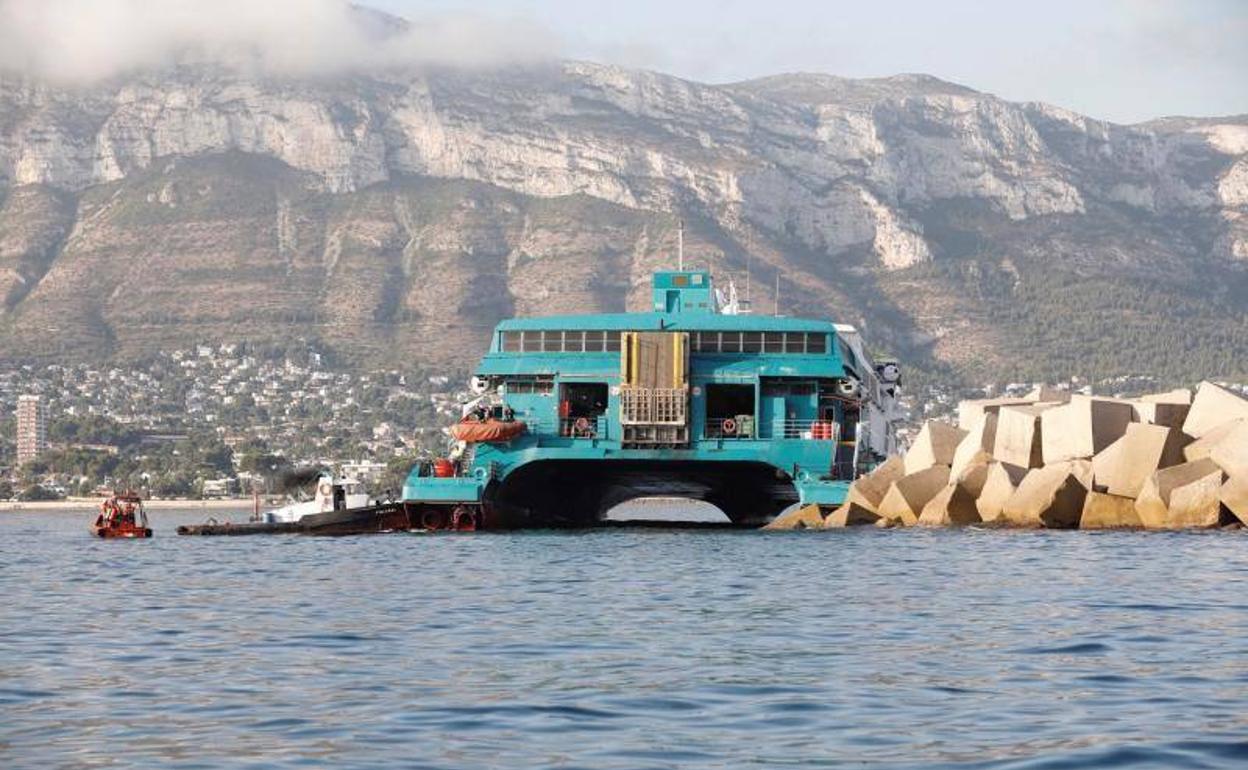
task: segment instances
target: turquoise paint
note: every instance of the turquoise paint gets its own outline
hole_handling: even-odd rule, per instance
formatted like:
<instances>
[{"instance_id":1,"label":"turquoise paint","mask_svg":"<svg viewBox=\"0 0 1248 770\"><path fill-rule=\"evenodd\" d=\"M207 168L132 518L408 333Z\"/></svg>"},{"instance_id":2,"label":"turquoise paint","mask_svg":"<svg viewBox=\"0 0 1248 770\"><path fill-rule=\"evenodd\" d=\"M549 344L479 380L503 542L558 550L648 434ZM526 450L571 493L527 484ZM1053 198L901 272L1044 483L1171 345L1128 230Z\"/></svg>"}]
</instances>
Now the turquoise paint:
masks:
<instances>
[{"instance_id":1,"label":"turquoise paint","mask_svg":"<svg viewBox=\"0 0 1248 770\"><path fill-rule=\"evenodd\" d=\"M480 500L486 489L483 477L501 480L528 463L545 460L750 462L767 464L792 478L801 502L836 505L844 500L853 470L834 465L838 450L835 441L815 437L808 424L819 417L820 394L832 394L834 382L848 376L834 323L824 320L716 313L714 286L708 272L657 272L653 287L654 312L617 314L575 315L509 319L499 323L476 374L505 385L522 376L549 379L549 393L508 393L503 399L530 428L525 434L507 444L478 445L467 473L475 480L429 478L412 469L403 489L404 500L438 502L471 492ZM589 344L590 338L579 334L661 330L699 333L742 332L816 335L822 342L822 352L690 352L690 445L676 450L624 448L619 417L620 353L616 350L577 352L505 349L504 334L518 332L574 333L571 344L561 335L556 345ZM755 387L755 438L717 438L707 425L706 385L714 383L746 384ZM604 383L611 389L606 412L598 421L597 436L584 438L559 435L559 407L563 385L588 382ZM794 384L807 386L810 392L786 395L770 392ZM829 406L823 409L841 419L842 412Z\"/></svg>"}]
</instances>

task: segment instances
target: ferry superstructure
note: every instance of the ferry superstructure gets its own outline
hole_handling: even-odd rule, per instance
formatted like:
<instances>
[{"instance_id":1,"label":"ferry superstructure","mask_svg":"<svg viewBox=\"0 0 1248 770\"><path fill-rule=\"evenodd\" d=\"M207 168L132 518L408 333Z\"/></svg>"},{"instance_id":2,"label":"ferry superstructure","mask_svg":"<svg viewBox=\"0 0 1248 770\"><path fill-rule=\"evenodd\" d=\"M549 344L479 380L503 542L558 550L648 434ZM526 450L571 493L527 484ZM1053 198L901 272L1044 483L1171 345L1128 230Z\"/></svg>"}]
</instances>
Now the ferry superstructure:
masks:
<instances>
[{"instance_id":1,"label":"ferry superstructure","mask_svg":"<svg viewBox=\"0 0 1248 770\"><path fill-rule=\"evenodd\" d=\"M499 323L472 382L476 400L465 406L465 422L447 460L414 466L403 487L403 505L429 528L576 526L592 523L617 504L642 496L675 496L708 501L741 526L763 523L794 502L832 508L842 502L854 477L895 451L900 373L894 361L871 362L855 329L824 320L739 313L734 291L718 291L708 271L657 272L653 277L652 305L647 312L514 318Z\"/></svg>"}]
</instances>

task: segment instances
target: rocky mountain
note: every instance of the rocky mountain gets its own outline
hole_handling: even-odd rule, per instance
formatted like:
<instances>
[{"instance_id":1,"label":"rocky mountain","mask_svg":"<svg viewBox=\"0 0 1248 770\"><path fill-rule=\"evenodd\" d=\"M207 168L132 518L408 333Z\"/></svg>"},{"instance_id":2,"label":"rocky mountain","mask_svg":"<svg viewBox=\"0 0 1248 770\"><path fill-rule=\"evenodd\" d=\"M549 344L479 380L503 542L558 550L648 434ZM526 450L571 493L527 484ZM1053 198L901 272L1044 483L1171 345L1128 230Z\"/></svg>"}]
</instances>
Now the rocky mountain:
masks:
<instances>
[{"instance_id":1,"label":"rocky mountain","mask_svg":"<svg viewBox=\"0 0 1248 770\"><path fill-rule=\"evenodd\" d=\"M616 310L644 305L650 270L673 262L679 220L686 222L686 260L751 283L757 312L773 312L775 276L781 275L780 312L829 316L861 326L872 342L926 372L971 380L1145 372L1180 380L1248 371L1248 115L1220 120L1167 119L1123 127L1039 103L1013 103L924 75L853 81L824 75L785 75L731 85L702 85L654 73L575 61L496 69L393 71L315 79L280 79L200 65L137 74L88 87L59 86L18 75L0 75L0 353L6 360L78 356L124 359L197 340L309 338L352 360L469 368L498 319L514 314Z\"/></svg>"}]
</instances>

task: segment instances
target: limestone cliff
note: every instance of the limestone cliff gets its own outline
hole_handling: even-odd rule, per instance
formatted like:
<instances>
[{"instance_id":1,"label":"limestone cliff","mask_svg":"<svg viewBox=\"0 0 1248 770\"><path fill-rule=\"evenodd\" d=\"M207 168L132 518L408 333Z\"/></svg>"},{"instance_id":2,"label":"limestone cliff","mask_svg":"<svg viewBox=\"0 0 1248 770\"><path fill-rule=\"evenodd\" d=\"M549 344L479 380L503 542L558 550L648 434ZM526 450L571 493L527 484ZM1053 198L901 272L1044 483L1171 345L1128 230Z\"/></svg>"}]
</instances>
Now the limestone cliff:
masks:
<instances>
[{"instance_id":1,"label":"limestone cliff","mask_svg":"<svg viewBox=\"0 0 1248 770\"><path fill-rule=\"evenodd\" d=\"M574 61L490 71L436 70L300 80L248 77L205 66L141 74L84 89L59 88L17 76L0 76L0 269L5 355L87 352L121 357L187 338L304 334L360 357L413 356L435 363L476 357L489 324L510 313L618 309L642 296L649 269L670 262L678 219L688 222L690 259L769 287L783 270L782 311L828 314L866 326L872 338L932 368L996 377L1032 371L1012 358L1033 349L1078 372L1159 371L1217 361L1205 346L1211 334L1236 340L1225 354L1243 353L1248 293L1248 119L1162 121L1122 127L1042 104L1016 104L922 75L860 81L791 74L723 87L654 74Z\"/></svg>"}]
</instances>

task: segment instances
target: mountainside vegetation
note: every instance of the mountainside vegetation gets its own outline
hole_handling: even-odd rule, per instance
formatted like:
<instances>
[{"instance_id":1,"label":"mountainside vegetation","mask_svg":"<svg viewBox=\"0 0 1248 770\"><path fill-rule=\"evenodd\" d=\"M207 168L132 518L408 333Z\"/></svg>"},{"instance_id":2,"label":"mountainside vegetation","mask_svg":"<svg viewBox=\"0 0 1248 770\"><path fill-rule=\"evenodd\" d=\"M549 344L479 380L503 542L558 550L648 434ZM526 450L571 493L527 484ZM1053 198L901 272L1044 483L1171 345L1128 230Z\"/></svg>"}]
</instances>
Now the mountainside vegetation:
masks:
<instances>
[{"instance_id":1,"label":"mountainside vegetation","mask_svg":"<svg viewBox=\"0 0 1248 770\"><path fill-rule=\"evenodd\" d=\"M674 265L678 229L684 222L686 262L750 286L756 312L779 312L831 317L860 327L873 347L897 355L920 377L959 383L1144 374L1175 382L1248 375L1248 119L1162 121L1121 127L1041 104L1016 104L922 75L863 81L794 74L728 86L699 85L653 73L562 61L496 71L387 73L305 81L243 76L204 67L140 73L82 90L0 74L0 355L6 360L131 362L190 343L306 341L359 367L471 368L501 317L566 312L614 312L645 307L651 270Z\"/></svg>"}]
</instances>

